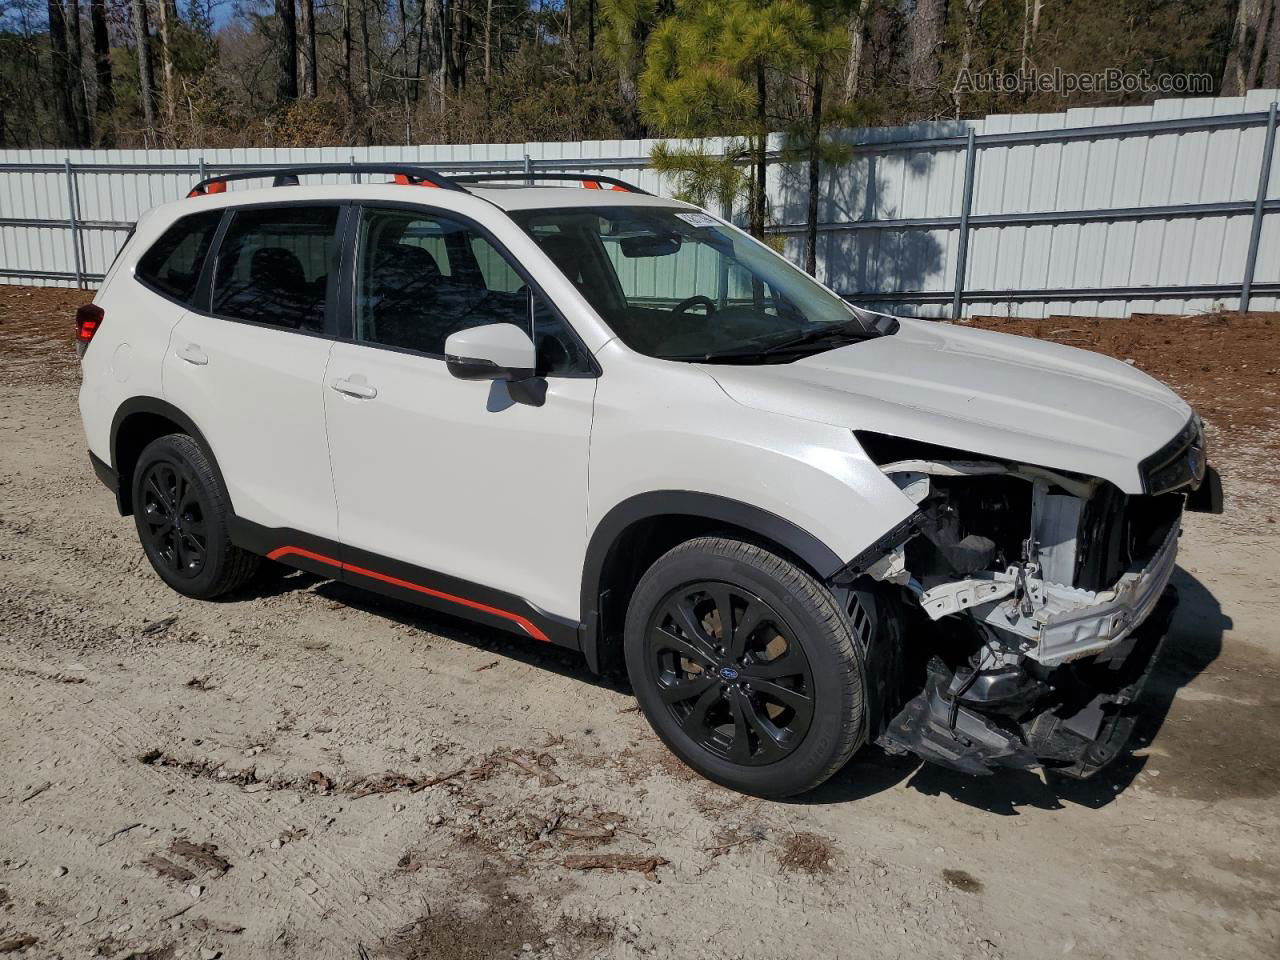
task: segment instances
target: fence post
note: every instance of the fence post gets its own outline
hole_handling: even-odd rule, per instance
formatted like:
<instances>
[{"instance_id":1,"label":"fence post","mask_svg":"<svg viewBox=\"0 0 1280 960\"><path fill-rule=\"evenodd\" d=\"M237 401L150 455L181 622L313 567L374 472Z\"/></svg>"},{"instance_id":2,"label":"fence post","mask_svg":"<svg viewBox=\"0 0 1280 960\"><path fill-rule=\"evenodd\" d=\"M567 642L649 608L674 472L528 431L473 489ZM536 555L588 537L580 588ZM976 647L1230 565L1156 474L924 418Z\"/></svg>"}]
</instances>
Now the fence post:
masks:
<instances>
[{"instance_id":1,"label":"fence post","mask_svg":"<svg viewBox=\"0 0 1280 960\"><path fill-rule=\"evenodd\" d=\"M198 177L201 182L206 179L206 165L204 157L200 157L198 160Z\"/></svg>"},{"instance_id":2,"label":"fence post","mask_svg":"<svg viewBox=\"0 0 1280 960\"><path fill-rule=\"evenodd\" d=\"M1254 280L1265 202L1270 181L1272 161L1275 148L1277 125L1277 101L1270 104L1258 185L1252 217L1250 240L1241 291L1240 312L1245 314L1249 309L1252 285Z\"/></svg>"},{"instance_id":3,"label":"fence post","mask_svg":"<svg viewBox=\"0 0 1280 960\"><path fill-rule=\"evenodd\" d=\"M358 184L362 182L361 174L353 169L351 176L351 182ZM356 163L356 159L354 155L350 155L350 162L354 168Z\"/></svg>"},{"instance_id":4,"label":"fence post","mask_svg":"<svg viewBox=\"0 0 1280 960\"><path fill-rule=\"evenodd\" d=\"M973 196L976 155L976 146L975 131L971 125L967 133L965 174L959 228L956 272L952 308L952 318L957 320L961 317L963 296L967 270L967 255L969 224Z\"/></svg>"},{"instance_id":5,"label":"fence post","mask_svg":"<svg viewBox=\"0 0 1280 960\"><path fill-rule=\"evenodd\" d=\"M81 243L76 186L72 163L68 156L63 163L67 180L68 198L68 214L73 250L74 269L77 287L81 289L85 287L84 279L83 254Z\"/></svg>"},{"instance_id":6,"label":"fence post","mask_svg":"<svg viewBox=\"0 0 1280 960\"><path fill-rule=\"evenodd\" d=\"M531 176L533 172L533 163L527 151L524 155L524 172L526 176L526 185L532 185L533 181Z\"/></svg>"}]
</instances>

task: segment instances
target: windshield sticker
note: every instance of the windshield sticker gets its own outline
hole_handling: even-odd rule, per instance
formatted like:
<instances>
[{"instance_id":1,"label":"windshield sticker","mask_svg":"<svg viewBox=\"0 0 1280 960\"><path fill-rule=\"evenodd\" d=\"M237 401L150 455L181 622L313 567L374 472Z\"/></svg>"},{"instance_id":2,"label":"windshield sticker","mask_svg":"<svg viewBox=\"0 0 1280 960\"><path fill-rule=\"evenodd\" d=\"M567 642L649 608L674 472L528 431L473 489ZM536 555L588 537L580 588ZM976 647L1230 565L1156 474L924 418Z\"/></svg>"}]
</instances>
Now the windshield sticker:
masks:
<instances>
[{"instance_id":1,"label":"windshield sticker","mask_svg":"<svg viewBox=\"0 0 1280 960\"><path fill-rule=\"evenodd\" d=\"M676 216L695 227L715 227L719 226L719 222L713 217L703 213L687 213L679 212Z\"/></svg>"}]
</instances>

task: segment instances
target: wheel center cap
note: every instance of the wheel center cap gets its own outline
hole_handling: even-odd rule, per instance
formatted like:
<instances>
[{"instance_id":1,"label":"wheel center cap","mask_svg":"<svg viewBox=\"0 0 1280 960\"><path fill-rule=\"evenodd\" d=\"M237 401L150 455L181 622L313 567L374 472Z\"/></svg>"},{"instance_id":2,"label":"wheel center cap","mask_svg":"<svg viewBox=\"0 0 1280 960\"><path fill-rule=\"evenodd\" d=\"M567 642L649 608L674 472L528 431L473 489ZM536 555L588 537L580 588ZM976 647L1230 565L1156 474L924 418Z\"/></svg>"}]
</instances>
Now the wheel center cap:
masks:
<instances>
[{"instance_id":1,"label":"wheel center cap","mask_svg":"<svg viewBox=\"0 0 1280 960\"><path fill-rule=\"evenodd\" d=\"M719 675L723 680L730 681L736 680L739 676L739 672L735 667L725 665L719 668Z\"/></svg>"}]
</instances>

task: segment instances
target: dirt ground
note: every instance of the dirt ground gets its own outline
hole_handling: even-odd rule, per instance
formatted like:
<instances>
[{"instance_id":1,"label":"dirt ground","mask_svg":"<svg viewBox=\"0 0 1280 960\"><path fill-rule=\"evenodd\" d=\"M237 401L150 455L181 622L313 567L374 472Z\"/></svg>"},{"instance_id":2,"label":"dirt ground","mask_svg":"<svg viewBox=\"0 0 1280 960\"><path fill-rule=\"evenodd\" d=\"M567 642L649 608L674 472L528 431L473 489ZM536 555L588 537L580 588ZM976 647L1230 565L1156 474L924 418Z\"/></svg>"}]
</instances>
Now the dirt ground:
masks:
<instances>
[{"instance_id":1,"label":"dirt ground","mask_svg":"<svg viewBox=\"0 0 1280 960\"><path fill-rule=\"evenodd\" d=\"M144 562L130 520L118 517L89 467L75 404L77 376L68 336L76 292L0 289L0 600L0 955L25 957L200 958L707 958L1276 957L1280 951L1280 595L1280 538L1270 524L1276 477L1258 464L1276 453L1273 318L1122 322L1046 321L1043 333L1108 349L1170 379L1208 415L1234 515L1189 520L1176 581L1184 598L1131 755L1085 784L1013 772L976 780L866 750L818 792L792 804L750 800L700 781L662 750L625 690L594 678L576 658L298 573L266 580L222 603L193 602L168 591Z\"/></svg>"}]
</instances>

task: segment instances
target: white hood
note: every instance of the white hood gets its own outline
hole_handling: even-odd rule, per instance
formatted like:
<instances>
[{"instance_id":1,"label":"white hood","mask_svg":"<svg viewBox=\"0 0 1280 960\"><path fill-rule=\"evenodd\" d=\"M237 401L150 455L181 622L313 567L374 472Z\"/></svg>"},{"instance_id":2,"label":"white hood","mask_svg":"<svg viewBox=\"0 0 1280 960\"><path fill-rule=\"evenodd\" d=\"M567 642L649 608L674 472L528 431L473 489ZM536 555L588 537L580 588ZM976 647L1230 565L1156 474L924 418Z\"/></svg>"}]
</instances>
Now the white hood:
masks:
<instances>
[{"instance_id":1,"label":"white hood","mask_svg":"<svg viewBox=\"0 0 1280 960\"><path fill-rule=\"evenodd\" d=\"M988 456L1085 474L1109 480L1128 493L1141 493L1138 464L1175 436L1192 414L1189 406L1167 387L1129 365L1098 354L1039 340L933 322L903 319L897 334L846 346L783 365L703 366L732 399L744 405L803 419L915 439Z\"/></svg>"}]
</instances>

